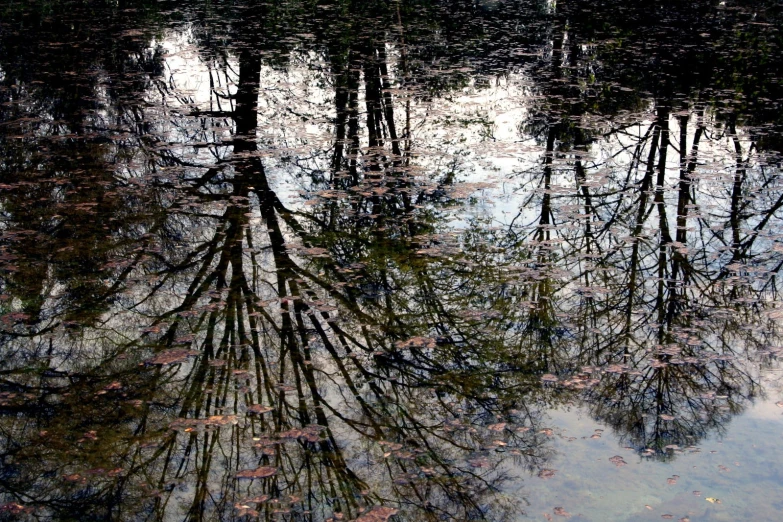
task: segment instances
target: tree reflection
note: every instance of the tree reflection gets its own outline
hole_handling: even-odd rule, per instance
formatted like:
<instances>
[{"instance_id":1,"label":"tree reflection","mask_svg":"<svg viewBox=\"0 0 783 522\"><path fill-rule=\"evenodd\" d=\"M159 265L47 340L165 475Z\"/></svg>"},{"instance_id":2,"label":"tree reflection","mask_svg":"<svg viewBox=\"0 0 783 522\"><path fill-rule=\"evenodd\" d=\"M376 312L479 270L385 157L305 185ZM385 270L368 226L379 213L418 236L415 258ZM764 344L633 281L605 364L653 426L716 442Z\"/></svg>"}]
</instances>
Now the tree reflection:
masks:
<instances>
[{"instance_id":1,"label":"tree reflection","mask_svg":"<svg viewBox=\"0 0 783 522\"><path fill-rule=\"evenodd\" d=\"M741 326L769 300L777 265L764 245L753 253L756 231L769 240L775 235L762 232L774 219L777 203L763 188L775 183L765 168L765 159L750 159L758 144L737 132L736 114L711 107L699 100L705 88L702 76L685 86L682 75L672 73L664 60L661 66L668 74L641 79L652 94L652 121L618 125L590 114L597 107L613 116L623 110L638 110L638 98L612 95L598 88L602 82L618 81L612 74L621 69L607 67L604 79L590 65L599 59L605 67L616 58L599 47L587 48L580 43L597 35L593 23L606 15L599 10L565 30L556 24L551 55L540 72L552 81L541 85L546 96L523 130L537 134L545 147L541 163L538 199L542 206L535 239L542 237L541 227L557 228L563 264L571 276L560 284L560 315L573 318L567 325L577 330L581 374L552 366L553 373L565 377L565 386L591 389L586 396L596 418L614 427L632 446L649 455L664 457L669 449L695 444L712 430L722 431L732 414L738 413L760 390L745 359L770 342L760 329L754 336ZM632 36L624 59L636 59L635 46L657 45L651 41L671 27L664 24ZM715 176L696 168L723 153L734 162ZM678 57L679 65L705 59L683 44ZM769 274L770 279L740 275L747 263L766 265L749 271ZM674 181L670 148L679 155L679 175ZM521 238L527 229L512 225L513 238ZM646 7L622 8L643 18ZM680 38L677 34L663 39L669 47ZM519 218L529 213L528 205L520 210ZM739 210L746 205L754 205L753 212ZM639 83L626 90L639 93ZM570 4L560 19L568 18Z\"/></svg>"},{"instance_id":2,"label":"tree reflection","mask_svg":"<svg viewBox=\"0 0 783 522\"><path fill-rule=\"evenodd\" d=\"M366 19L345 23L342 3L321 5L309 36L315 43L259 37L259 29L303 31L302 6L217 5L218 17L198 8L185 12L207 88L188 94L166 71L161 47L150 48L152 17L100 11L106 22L83 30L104 42L103 27L121 24L129 41L112 52L97 44L82 54L65 18L34 41L53 50L31 57L21 48L3 55L2 203L4 213L0 397L3 456L0 478L6 509L44 518L201 519L379 520L399 509L401 520L513 520L525 507L502 493L515 471L541 472L553 454L547 409L577 403L643 455L664 460L719 432L763 390L755 375L759 353L768 353L774 332L760 323L776 293L780 259L774 231L781 202L776 180L738 115L718 108L678 82L603 90L595 85L619 81L590 64L596 59L613 72L611 45L589 47L593 18L566 26L562 10L531 8L529 31L509 31L507 7L483 7L473 14L499 24L486 30L518 45L537 45L541 54L503 60L476 25L457 30L471 9L459 6L438 32L427 25L436 8L418 10L406 3L370 6ZM519 216L500 229L489 215L463 219L464 229L448 224L470 195L455 166L441 168L418 152L417 130L427 124L416 107L464 85L467 77L528 66L541 97L519 129L542 145L537 168L522 173ZM326 139L311 146L304 137L275 135L259 99L272 106L281 125L315 124L309 113L329 113ZM296 106L297 92L282 80L288 74L325 82L328 96ZM436 35L448 42L465 41L460 52L446 52ZM283 176L293 177L302 194L292 196ZM75 66L49 77L54 63ZM712 171L702 165L731 158Z\"/></svg>"}]
</instances>

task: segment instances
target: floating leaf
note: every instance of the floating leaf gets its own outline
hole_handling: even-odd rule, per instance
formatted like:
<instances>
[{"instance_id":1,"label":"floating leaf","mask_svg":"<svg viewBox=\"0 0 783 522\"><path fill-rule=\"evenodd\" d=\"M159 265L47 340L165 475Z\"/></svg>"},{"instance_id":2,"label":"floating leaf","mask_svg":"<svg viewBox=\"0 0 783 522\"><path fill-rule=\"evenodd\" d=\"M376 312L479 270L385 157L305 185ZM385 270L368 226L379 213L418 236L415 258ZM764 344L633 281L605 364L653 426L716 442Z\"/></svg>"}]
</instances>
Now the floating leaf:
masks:
<instances>
[{"instance_id":1,"label":"floating leaf","mask_svg":"<svg viewBox=\"0 0 783 522\"><path fill-rule=\"evenodd\" d=\"M616 465L614 466L621 467L627 465L627 464L626 460L625 462L622 456L617 455L612 457L608 460L612 463Z\"/></svg>"},{"instance_id":2,"label":"floating leaf","mask_svg":"<svg viewBox=\"0 0 783 522\"><path fill-rule=\"evenodd\" d=\"M14 515L19 515L23 513L32 513L36 510L34 508L26 506L22 504L12 502L0 505L0 512L8 513Z\"/></svg>"},{"instance_id":3,"label":"floating leaf","mask_svg":"<svg viewBox=\"0 0 783 522\"><path fill-rule=\"evenodd\" d=\"M267 407L259 404L255 404L247 407L247 412L249 413L256 414L260 415L274 410L272 407Z\"/></svg>"},{"instance_id":4,"label":"floating leaf","mask_svg":"<svg viewBox=\"0 0 783 522\"><path fill-rule=\"evenodd\" d=\"M146 361L146 364L157 365L164 365L177 364L183 362L189 358L198 356L199 352L194 350L182 349L170 349L162 352L150 359Z\"/></svg>"},{"instance_id":5,"label":"floating leaf","mask_svg":"<svg viewBox=\"0 0 783 522\"><path fill-rule=\"evenodd\" d=\"M394 344L399 349L424 348L434 348L436 345L435 339L428 337L413 337L405 341L401 341Z\"/></svg>"},{"instance_id":6,"label":"floating leaf","mask_svg":"<svg viewBox=\"0 0 783 522\"><path fill-rule=\"evenodd\" d=\"M176 419L170 423L169 427L175 430L192 431L196 428L202 427L214 427L223 426L231 424L238 424L238 417L234 415L217 415L202 419L180 418Z\"/></svg>"},{"instance_id":7,"label":"floating leaf","mask_svg":"<svg viewBox=\"0 0 783 522\"><path fill-rule=\"evenodd\" d=\"M354 522L385 522L399 511L397 509L384 506L374 506L368 511L357 518Z\"/></svg>"},{"instance_id":8,"label":"floating leaf","mask_svg":"<svg viewBox=\"0 0 783 522\"><path fill-rule=\"evenodd\" d=\"M329 257L327 249L318 247L307 248L302 250L303 253L311 257L318 257L320 258Z\"/></svg>"},{"instance_id":9,"label":"floating leaf","mask_svg":"<svg viewBox=\"0 0 783 522\"><path fill-rule=\"evenodd\" d=\"M258 467L260 468L252 469L242 470L237 473L236 476L237 479L254 479L271 477L277 473L278 469L274 467Z\"/></svg>"}]
</instances>

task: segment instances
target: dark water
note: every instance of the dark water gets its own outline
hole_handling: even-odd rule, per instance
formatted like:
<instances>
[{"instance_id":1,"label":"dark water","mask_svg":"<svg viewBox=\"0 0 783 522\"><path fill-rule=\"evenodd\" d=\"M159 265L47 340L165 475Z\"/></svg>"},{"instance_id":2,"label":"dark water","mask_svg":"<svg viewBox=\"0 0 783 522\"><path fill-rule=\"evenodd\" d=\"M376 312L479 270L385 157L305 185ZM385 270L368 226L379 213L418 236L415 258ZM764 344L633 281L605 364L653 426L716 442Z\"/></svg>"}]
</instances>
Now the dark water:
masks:
<instances>
[{"instance_id":1,"label":"dark water","mask_svg":"<svg viewBox=\"0 0 783 522\"><path fill-rule=\"evenodd\" d=\"M303 1L1 0L0 16L0 520L514 521L521 520L779 520L783 509L783 394L780 271L783 266L783 45L783 5L778 0L708 1Z\"/></svg>"}]
</instances>

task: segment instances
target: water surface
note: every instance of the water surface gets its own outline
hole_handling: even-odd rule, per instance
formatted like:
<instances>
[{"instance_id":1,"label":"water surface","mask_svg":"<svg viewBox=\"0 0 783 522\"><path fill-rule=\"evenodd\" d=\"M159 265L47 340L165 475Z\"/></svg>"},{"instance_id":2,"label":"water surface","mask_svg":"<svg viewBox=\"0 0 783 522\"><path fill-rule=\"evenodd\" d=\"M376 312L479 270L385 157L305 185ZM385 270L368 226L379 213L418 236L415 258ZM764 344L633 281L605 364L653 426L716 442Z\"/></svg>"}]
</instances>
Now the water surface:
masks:
<instances>
[{"instance_id":1,"label":"water surface","mask_svg":"<svg viewBox=\"0 0 783 522\"><path fill-rule=\"evenodd\" d=\"M528 520L778 520L783 506L783 409L780 271L783 266L782 6L777 0L713 1L335 1L1 0L0 16L0 519L17 520L521 521Z\"/></svg>"}]
</instances>

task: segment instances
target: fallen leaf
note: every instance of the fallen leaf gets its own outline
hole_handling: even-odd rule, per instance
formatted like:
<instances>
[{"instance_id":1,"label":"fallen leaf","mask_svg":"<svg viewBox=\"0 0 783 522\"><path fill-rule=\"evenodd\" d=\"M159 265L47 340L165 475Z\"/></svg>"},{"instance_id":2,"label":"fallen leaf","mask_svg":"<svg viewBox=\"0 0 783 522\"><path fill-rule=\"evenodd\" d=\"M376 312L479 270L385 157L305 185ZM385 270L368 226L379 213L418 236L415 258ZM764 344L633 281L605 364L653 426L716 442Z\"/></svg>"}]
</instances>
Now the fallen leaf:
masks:
<instances>
[{"instance_id":1,"label":"fallen leaf","mask_svg":"<svg viewBox=\"0 0 783 522\"><path fill-rule=\"evenodd\" d=\"M238 418L234 415L216 415L203 419L199 419L177 418L169 424L169 428L176 430L182 430L186 432L192 432L199 428L213 427L230 425L231 424L238 424Z\"/></svg>"},{"instance_id":2,"label":"fallen leaf","mask_svg":"<svg viewBox=\"0 0 783 522\"><path fill-rule=\"evenodd\" d=\"M270 407L266 407L259 404L255 404L247 407L247 413L260 414L258 415L263 414L269 412L273 410L274 409Z\"/></svg>"},{"instance_id":3,"label":"fallen leaf","mask_svg":"<svg viewBox=\"0 0 783 522\"><path fill-rule=\"evenodd\" d=\"M260 468L252 469L242 470L237 473L236 476L237 479L251 479L271 477L277 473L277 468L271 467L258 467Z\"/></svg>"},{"instance_id":4,"label":"fallen leaf","mask_svg":"<svg viewBox=\"0 0 783 522\"><path fill-rule=\"evenodd\" d=\"M162 352L150 359L146 361L146 364L155 365L162 365L177 364L183 362L189 358L199 355L199 351L184 349L170 349Z\"/></svg>"},{"instance_id":5,"label":"fallen leaf","mask_svg":"<svg viewBox=\"0 0 783 522\"><path fill-rule=\"evenodd\" d=\"M436 340L432 338L426 337L414 337L404 341L400 341L395 343L395 347L399 349L424 348L434 348L436 345Z\"/></svg>"},{"instance_id":6,"label":"fallen leaf","mask_svg":"<svg viewBox=\"0 0 783 522\"><path fill-rule=\"evenodd\" d=\"M627 464L627 463L621 456L617 455L612 457L608 460L611 462L617 466L617 467L621 467Z\"/></svg>"},{"instance_id":7,"label":"fallen leaf","mask_svg":"<svg viewBox=\"0 0 783 522\"><path fill-rule=\"evenodd\" d=\"M356 519L355 522L386 522L391 517L397 513L399 509L383 506L374 506L367 512Z\"/></svg>"}]
</instances>

